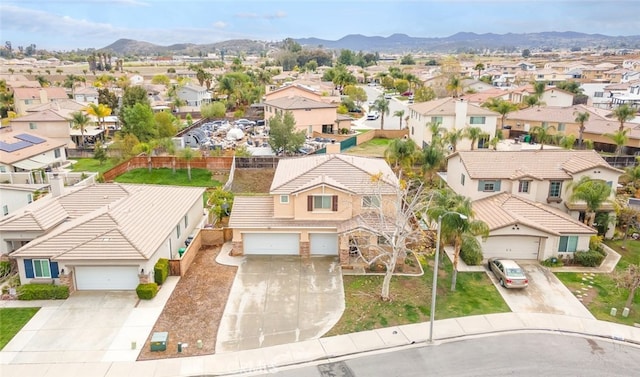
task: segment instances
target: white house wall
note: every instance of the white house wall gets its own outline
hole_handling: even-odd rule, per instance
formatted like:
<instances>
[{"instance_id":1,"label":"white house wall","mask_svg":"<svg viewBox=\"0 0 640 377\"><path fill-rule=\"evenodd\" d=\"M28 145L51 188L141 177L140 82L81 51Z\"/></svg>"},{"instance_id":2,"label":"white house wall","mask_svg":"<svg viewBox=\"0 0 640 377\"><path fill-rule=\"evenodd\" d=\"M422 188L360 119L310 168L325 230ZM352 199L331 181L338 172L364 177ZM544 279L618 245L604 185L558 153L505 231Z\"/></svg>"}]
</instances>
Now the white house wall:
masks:
<instances>
[{"instance_id":1,"label":"white house wall","mask_svg":"<svg viewBox=\"0 0 640 377\"><path fill-rule=\"evenodd\" d=\"M25 190L17 190L10 188L0 188L0 208L4 208L4 206L7 206L8 210L7 216L1 216L5 213L0 213L0 221L13 213L29 204L31 202L33 202L33 192Z\"/></svg>"}]
</instances>

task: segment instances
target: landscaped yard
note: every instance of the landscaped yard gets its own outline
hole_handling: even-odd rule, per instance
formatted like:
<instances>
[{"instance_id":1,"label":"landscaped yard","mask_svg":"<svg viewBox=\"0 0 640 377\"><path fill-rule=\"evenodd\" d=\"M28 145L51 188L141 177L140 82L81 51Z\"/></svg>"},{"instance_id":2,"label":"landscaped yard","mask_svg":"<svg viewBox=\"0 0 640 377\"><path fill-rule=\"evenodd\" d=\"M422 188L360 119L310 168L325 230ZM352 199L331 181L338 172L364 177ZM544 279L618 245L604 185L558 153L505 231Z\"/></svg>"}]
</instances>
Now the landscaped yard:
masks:
<instances>
[{"instance_id":1,"label":"landscaped yard","mask_svg":"<svg viewBox=\"0 0 640 377\"><path fill-rule=\"evenodd\" d=\"M374 138L374 139L348 149L343 153L348 154L358 155L367 157L384 157L384 153L392 139Z\"/></svg>"},{"instance_id":2,"label":"landscaped yard","mask_svg":"<svg viewBox=\"0 0 640 377\"><path fill-rule=\"evenodd\" d=\"M139 168L133 169L117 177L114 181L122 183L151 184L185 186L210 187L222 186L221 182L212 179L212 174L209 170L203 169L191 169L192 180L188 181L187 169L176 169L175 175L171 169L165 168L152 169L150 173L147 168Z\"/></svg>"},{"instance_id":3,"label":"landscaped yard","mask_svg":"<svg viewBox=\"0 0 640 377\"><path fill-rule=\"evenodd\" d=\"M428 264L423 260L424 275L419 277L394 276L391 282L391 302L384 302L379 299L383 276L344 276L346 307L341 319L326 336L329 336L411 323L424 322L429 320L433 271L433 260L429 259ZM452 265L446 258L439 272L436 306L436 319L504 312L510 312L509 308L484 272L471 272L458 273L457 288L455 292L450 291Z\"/></svg>"},{"instance_id":4,"label":"landscaped yard","mask_svg":"<svg viewBox=\"0 0 640 377\"><path fill-rule=\"evenodd\" d=\"M629 291L626 289L617 288L614 278L614 274L592 274L557 272L556 275L574 294L580 289L583 301L586 306L597 319L631 325L635 323L640 323L640 292L636 293L632 306L629 317L625 318L621 315L627 299ZM611 247L619 253L622 257L615 270L617 272L625 270L629 264L640 264L640 241L627 240L625 249L619 248L623 241L607 242L607 245ZM614 317L610 315L611 308L617 308L617 315ZM590 284L593 288L588 288Z\"/></svg>"},{"instance_id":5,"label":"landscaped yard","mask_svg":"<svg viewBox=\"0 0 640 377\"><path fill-rule=\"evenodd\" d=\"M37 312L40 308L0 308L0 350L2 350L10 341Z\"/></svg>"},{"instance_id":6,"label":"landscaped yard","mask_svg":"<svg viewBox=\"0 0 640 377\"><path fill-rule=\"evenodd\" d=\"M69 159L76 161L72 166L72 171L77 172L96 172L103 173L108 170L109 170L115 166L110 160L108 160L101 164L99 161L93 158L78 158L74 159Z\"/></svg>"}]
</instances>

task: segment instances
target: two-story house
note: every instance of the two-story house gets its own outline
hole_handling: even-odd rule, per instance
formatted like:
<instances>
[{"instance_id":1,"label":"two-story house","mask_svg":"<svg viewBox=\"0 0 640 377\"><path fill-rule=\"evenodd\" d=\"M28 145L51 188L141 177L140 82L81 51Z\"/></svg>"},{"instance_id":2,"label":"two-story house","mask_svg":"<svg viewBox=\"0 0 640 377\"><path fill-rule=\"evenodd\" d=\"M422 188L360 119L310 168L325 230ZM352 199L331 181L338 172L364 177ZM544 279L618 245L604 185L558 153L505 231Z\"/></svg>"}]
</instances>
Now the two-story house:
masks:
<instances>
[{"instance_id":1,"label":"two-story house","mask_svg":"<svg viewBox=\"0 0 640 377\"><path fill-rule=\"evenodd\" d=\"M346 119L345 125L341 126L345 119L338 117L337 110L338 104L327 103L296 95L296 96L279 97L271 100L264 101L264 112L267 122L277 114L283 114L288 111L293 115L297 131L304 131L308 137L312 137L314 132L326 134L332 134L337 133L340 128L350 128L350 121Z\"/></svg>"},{"instance_id":2,"label":"two-story house","mask_svg":"<svg viewBox=\"0 0 640 377\"><path fill-rule=\"evenodd\" d=\"M57 87L36 88L22 87L14 88L13 92L14 96L14 106L15 112L19 115L23 115L27 113L30 108L43 104L68 99L68 97L65 88Z\"/></svg>"},{"instance_id":3,"label":"two-story house","mask_svg":"<svg viewBox=\"0 0 640 377\"><path fill-rule=\"evenodd\" d=\"M478 105L472 104L465 100L448 97L431 101L413 104L409 106L409 114L408 127L410 131L410 137L420 148L431 143L433 136L429 130L428 123L439 123L441 128L446 131L457 130L464 130L470 127L479 127L482 131L484 135L472 148L487 148L489 139L495 135L500 114L482 107ZM463 150L472 149L471 141L463 138L455 148Z\"/></svg>"},{"instance_id":4,"label":"two-story house","mask_svg":"<svg viewBox=\"0 0 640 377\"><path fill-rule=\"evenodd\" d=\"M177 95L181 100L185 101L186 106L200 107L201 105L211 103L212 99L211 93L204 87L192 84L188 84L179 88Z\"/></svg>"},{"instance_id":5,"label":"two-story house","mask_svg":"<svg viewBox=\"0 0 640 377\"><path fill-rule=\"evenodd\" d=\"M448 156L446 182L456 193L471 198L476 218L486 222L490 228L490 236L482 242L484 257L498 256L519 259L542 259L588 249L590 236L597 234L596 230L583 223L586 213L585 202L574 202L570 200L572 186L585 176L606 182L612 187L610 199L614 199L614 189L622 172L612 167L594 150L556 150L502 151L461 151ZM615 217L615 211L612 203L605 203L597 210ZM605 235L610 238L614 232L611 226Z\"/></svg>"},{"instance_id":6,"label":"two-story house","mask_svg":"<svg viewBox=\"0 0 640 377\"><path fill-rule=\"evenodd\" d=\"M35 170L58 166L66 161L65 147L66 143L42 137L29 133L25 133L17 131L13 131L8 127L0 129L0 173L21 172L30 172ZM30 174L28 180L14 183L36 183L32 181L33 177Z\"/></svg>"},{"instance_id":7,"label":"two-story house","mask_svg":"<svg viewBox=\"0 0 640 377\"><path fill-rule=\"evenodd\" d=\"M380 207L384 208L384 215L392 216L394 212L387 204L395 202L399 182L388 164L382 159L336 154L327 154L280 160L268 196L236 196L228 227L233 229L233 253L248 255L262 254L277 255L338 255L342 265L349 263L349 246L355 233L362 229L363 225L380 217ZM372 243L378 242L374 235Z\"/></svg>"}]
</instances>

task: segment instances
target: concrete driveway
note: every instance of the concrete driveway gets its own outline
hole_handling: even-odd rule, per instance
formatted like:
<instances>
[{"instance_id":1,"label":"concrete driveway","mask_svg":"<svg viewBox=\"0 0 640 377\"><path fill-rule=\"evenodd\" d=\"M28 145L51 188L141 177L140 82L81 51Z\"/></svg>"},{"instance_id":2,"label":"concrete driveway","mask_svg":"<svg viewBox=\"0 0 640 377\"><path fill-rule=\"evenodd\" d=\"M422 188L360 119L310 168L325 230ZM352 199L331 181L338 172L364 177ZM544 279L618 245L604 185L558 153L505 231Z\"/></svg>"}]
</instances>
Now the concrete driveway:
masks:
<instances>
[{"instance_id":1,"label":"concrete driveway","mask_svg":"<svg viewBox=\"0 0 640 377\"><path fill-rule=\"evenodd\" d=\"M519 262L525 271L529 279L529 286L524 289L509 289L501 287L498 281L493 273L487 270L489 276L511 310L517 313L540 313L559 314L581 318L596 319L589 311L571 292L568 288L561 283L551 271L535 262Z\"/></svg>"},{"instance_id":2,"label":"concrete driveway","mask_svg":"<svg viewBox=\"0 0 640 377\"><path fill-rule=\"evenodd\" d=\"M216 353L231 352L283 344L319 338L333 327L343 313L345 306L342 276L337 257L318 257L304 258L293 256L246 256L239 266L219 328L216 345Z\"/></svg>"}]
</instances>

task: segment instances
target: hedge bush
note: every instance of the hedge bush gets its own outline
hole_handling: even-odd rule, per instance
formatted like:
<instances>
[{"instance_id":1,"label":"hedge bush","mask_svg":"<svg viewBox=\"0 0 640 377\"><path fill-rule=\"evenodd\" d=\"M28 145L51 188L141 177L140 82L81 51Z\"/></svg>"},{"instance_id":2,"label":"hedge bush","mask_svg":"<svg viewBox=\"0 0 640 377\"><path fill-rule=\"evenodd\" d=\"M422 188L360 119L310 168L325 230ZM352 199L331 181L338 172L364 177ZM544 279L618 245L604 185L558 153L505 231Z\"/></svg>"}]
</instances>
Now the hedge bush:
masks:
<instances>
[{"instance_id":1,"label":"hedge bush","mask_svg":"<svg viewBox=\"0 0 640 377\"><path fill-rule=\"evenodd\" d=\"M161 285L164 283L169 275L169 260L165 258L160 258L156 263L154 267L154 280L156 284Z\"/></svg>"},{"instance_id":2,"label":"hedge bush","mask_svg":"<svg viewBox=\"0 0 640 377\"><path fill-rule=\"evenodd\" d=\"M69 297L69 291L68 287L63 285L43 284L27 284L19 286L16 290L19 300L42 300L61 299L65 299Z\"/></svg>"},{"instance_id":3,"label":"hedge bush","mask_svg":"<svg viewBox=\"0 0 640 377\"><path fill-rule=\"evenodd\" d=\"M588 267L596 267L601 264L605 257L602 253L596 250L591 250L587 251L579 251L574 253L574 258L575 262L583 266Z\"/></svg>"},{"instance_id":4,"label":"hedge bush","mask_svg":"<svg viewBox=\"0 0 640 377\"><path fill-rule=\"evenodd\" d=\"M460 257L466 264L470 266L475 265L479 265L482 263L483 255L481 251L474 249L476 248L472 248L470 249L461 249L460 253Z\"/></svg>"},{"instance_id":5,"label":"hedge bush","mask_svg":"<svg viewBox=\"0 0 640 377\"><path fill-rule=\"evenodd\" d=\"M154 283L139 284L136 289L136 292L139 298L147 300L151 299L155 297L158 291L158 284Z\"/></svg>"},{"instance_id":6,"label":"hedge bush","mask_svg":"<svg viewBox=\"0 0 640 377\"><path fill-rule=\"evenodd\" d=\"M560 267L564 266L564 264L560 257L551 257L549 258L540 263L544 266L549 267Z\"/></svg>"}]
</instances>

